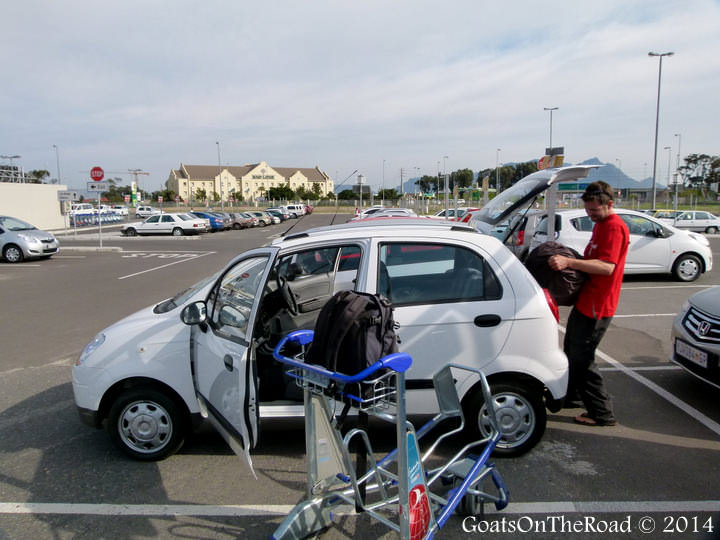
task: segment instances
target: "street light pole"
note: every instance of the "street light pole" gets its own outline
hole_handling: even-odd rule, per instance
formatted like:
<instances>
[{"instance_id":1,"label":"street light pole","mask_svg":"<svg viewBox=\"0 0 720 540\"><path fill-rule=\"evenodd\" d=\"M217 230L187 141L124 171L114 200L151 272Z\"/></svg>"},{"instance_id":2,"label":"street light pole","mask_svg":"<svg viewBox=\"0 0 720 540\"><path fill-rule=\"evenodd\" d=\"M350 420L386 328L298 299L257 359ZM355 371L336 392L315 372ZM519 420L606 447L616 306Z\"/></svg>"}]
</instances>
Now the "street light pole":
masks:
<instances>
[{"instance_id":1,"label":"street light pole","mask_svg":"<svg viewBox=\"0 0 720 540\"><path fill-rule=\"evenodd\" d=\"M545 107L544 110L550 112L550 133L549 148L552 148L552 126L553 122L552 121L553 111L558 110L558 107Z\"/></svg>"},{"instance_id":2,"label":"street light pole","mask_svg":"<svg viewBox=\"0 0 720 540\"><path fill-rule=\"evenodd\" d=\"M678 185L678 181L680 176L679 169L680 165L681 145L681 134L678 133L673 135L678 138L678 148L677 155L676 170L674 174L674 191L674 203L673 210L677 210Z\"/></svg>"},{"instance_id":3,"label":"street light pole","mask_svg":"<svg viewBox=\"0 0 720 540\"><path fill-rule=\"evenodd\" d=\"M654 150L653 167L652 188L652 205L651 209L655 211L656 205L656 183L657 161L658 134L659 126L659 117L660 95L661 85L662 63L663 57L667 56L671 56L675 53L671 52L661 53L649 52L647 56L654 57L659 57L659 65L658 80L657 95L656 116Z\"/></svg>"},{"instance_id":4,"label":"street light pole","mask_svg":"<svg viewBox=\"0 0 720 540\"><path fill-rule=\"evenodd\" d=\"M381 190L382 196L381 198L383 208L384 206L384 193L385 173L385 159L383 159L382 162L382 188Z\"/></svg>"},{"instance_id":5,"label":"street light pole","mask_svg":"<svg viewBox=\"0 0 720 540\"><path fill-rule=\"evenodd\" d=\"M448 192L449 186L448 177L446 171L446 161L448 158L448 156L443 156L443 169L444 183L445 215L445 220L448 220L449 207Z\"/></svg>"},{"instance_id":6,"label":"street light pole","mask_svg":"<svg viewBox=\"0 0 720 540\"><path fill-rule=\"evenodd\" d=\"M496 192L496 197L499 192L499 153L501 152L501 148L497 148L496 151L496 182L495 186Z\"/></svg>"},{"instance_id":7,"label":"street light pole","mask_svg":"<svg viewBox=\"0 0 720 540\"><path fill-rule=\"evenodd\" d=\"M54 144L52 145L55 150L56 155L57 171L58 184L61 184L60 161L59 163L59 152L58 147Z\"/></svg>"},{"instance_id":8,"label":"street light pole","mask_svg":"<svg viewBox=\"0 0 720 540\"><path fill-rule=\"evenodd\" d=\"M222 186L222 168L221 163L220 150L219 141L216 141L217 151L218 155L219 175L219 187L220 191L219 193L220 197L221 209L224 213L223 193Z\"/></svg>"}]
</instances>

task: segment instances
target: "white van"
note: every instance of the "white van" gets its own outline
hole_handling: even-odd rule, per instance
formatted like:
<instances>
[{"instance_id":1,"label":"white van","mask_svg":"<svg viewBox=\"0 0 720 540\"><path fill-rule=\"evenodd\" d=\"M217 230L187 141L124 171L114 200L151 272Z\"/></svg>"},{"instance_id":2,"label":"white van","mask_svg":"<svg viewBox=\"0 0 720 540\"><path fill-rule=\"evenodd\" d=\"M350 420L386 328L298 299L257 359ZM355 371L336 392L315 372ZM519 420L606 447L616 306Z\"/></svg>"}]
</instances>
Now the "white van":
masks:
<instances>
[{"instance_id":1,"label":"white van","mask_svg":"<svg viewBox=\"0 0 720 540\"><path fill-rule=\"evenodd\" d=\"M296 218L301 216L305 214L305 204L290 204L286 206L289 214L292 218Z\"/></svg>"},{"instance_id":2,"label":"white van","mask_svg":"<svg viewBox=\"0 0 720 540\"><path fill-rule=\"evenodd\" d=\"M71 205L70 215L87 214L93 214L97 212L92 204L86 203L75 203Z\"/></svg>"}]
</instances>

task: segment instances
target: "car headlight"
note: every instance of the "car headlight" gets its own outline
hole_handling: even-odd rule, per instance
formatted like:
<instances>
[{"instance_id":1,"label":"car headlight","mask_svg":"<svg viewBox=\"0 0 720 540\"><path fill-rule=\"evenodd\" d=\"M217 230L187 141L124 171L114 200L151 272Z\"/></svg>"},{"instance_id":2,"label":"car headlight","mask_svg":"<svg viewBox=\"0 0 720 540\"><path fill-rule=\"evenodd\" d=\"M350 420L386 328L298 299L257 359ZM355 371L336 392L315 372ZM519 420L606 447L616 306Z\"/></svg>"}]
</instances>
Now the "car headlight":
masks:
<instances>
[{"instance_id":1,"label":"car headlight","mask_svg":"<svg viewBox=\"0 0 720 540\"><path fill-rule=\"evenodd\" d=\"M84 364L88 357L98 348L104 343L105 339L105 333L99 333L86 345L78 359L76 360L75 365L78 366Z\"/></svg>"},{"instance_id":2,"label":"car headlight","mask_svg":"<svg viewBox=\"0 0 720 540\"><path fill-rule=\"evenodd\" d=\"M39 239L37 237L21 233L18 233L17 236L22 239L29 243L39 243Z\"/></svg>"}]
</instances>

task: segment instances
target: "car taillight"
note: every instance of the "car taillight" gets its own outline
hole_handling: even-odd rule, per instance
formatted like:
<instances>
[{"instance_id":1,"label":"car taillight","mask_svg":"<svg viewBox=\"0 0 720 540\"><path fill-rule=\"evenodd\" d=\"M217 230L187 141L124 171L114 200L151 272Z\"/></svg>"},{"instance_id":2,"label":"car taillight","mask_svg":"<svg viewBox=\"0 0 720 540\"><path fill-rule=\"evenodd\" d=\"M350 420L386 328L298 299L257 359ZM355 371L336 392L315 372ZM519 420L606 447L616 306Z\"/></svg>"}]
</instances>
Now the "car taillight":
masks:
<instances>
[{"instance_id":1,"label":"car taillight","mask_svg":"<svg viewBox=\"0 0 720 540\"><path fill-rule=\"evenodd\" d=\"M546 300L550 308L552 313L556 320L556 322L559 322L559 311L557 303L553 297L550 293L548 289L544 288L543 287L543 291L545 295Z\"/></svg>"},{"instance_id":2,"label":"car taillight","mask_svg":"<svg viewBox=\"0 0 720 540\"><path fill-rule=\"evenodd\" d=\"M524 241L524 236L525 232L524 230L520 230L517 234L517 244L515 245L523 245Z\"/></svg>"}]
</instances>

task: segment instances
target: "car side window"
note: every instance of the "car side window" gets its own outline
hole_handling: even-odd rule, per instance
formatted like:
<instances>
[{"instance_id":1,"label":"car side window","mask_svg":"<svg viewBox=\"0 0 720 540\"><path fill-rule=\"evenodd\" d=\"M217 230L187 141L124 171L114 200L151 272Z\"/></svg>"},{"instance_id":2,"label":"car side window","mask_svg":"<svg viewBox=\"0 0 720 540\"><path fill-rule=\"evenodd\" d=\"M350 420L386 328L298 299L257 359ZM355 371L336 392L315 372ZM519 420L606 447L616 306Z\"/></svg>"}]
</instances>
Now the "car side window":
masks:
<instances>
[{"instance_id":1,"label":"car side window","mask_svg":"<svg viewBox=\"0 0 720 540\"><path fill-rule=\"evenodd\" d=\"M711 219L711 215L705 212L696 212L696 219L700 219L705 220Z\"/></svg>"},{"instance_id":2,"label":"car side window","mask_svg":"<svg viewBox=\"0 0 720 540\"><path fill-rule=\"evenodd\" d=\"M259 256L242 260L223 275L218 283L213 289L207 301L207 307L209 322L216 334L225 338L243 343L247 343L247 330L253 305L260 288L262 275L268 263L268 256Z\"/></svg>"},{"instance_id":3,"label":"car side window","mask_svg":"<svg viewBox=\"0 0 720 540\"><path fill-rule=\"evenodd\" d=\"M626 214L618 214L620 218L624 221L628 228L630 234L633 235L650 236L654 234L655 228L655 224L649 220L641 216Z\"/></svg>"},{"instance_id":4,"label":"car side window","mask_svg":"<svg viewBox=\"0 0 720 540\"><path fill-rule=\"evenodd\" d=\"M155 223L159 222L160 216L152 216L145 221L148 223Z\"/></svg>"},{"instance_id":5,"label":"car side window","mask_svg":"<svg viewBox=\"0 0 720 540\"><path fill-rule=\"evenodd\" d=\"M571 219L570 221L574 228L579 231L584 232L590 232L593 230L594 224L591 219L587 216L582 216L580 217Z\"/></svg>"},{"instance_id":6,"label":"car side window","mask_svg":"<svg viewBox=\"0 0 720 540\"><path fill-rule=\"evenodd\" d=\"M165 223L168 222L174 222L174 220L172 216L168 215L165 215L163 216L161 221Z\"/></svg>"},{"instance_id":7,"label":"car side window","mask_svg":"<svg viewBox=\"0 0 720 540\"><path fill-rule=\"evenodd\" d=\"M474 251L459 246L431 243L384 243L380 245L377 284L377 291L388 298L396 305L403 305L486 300L495 300L502 298L502 289L495 274L485 259Z\"/></svg>"}]
</instances>

